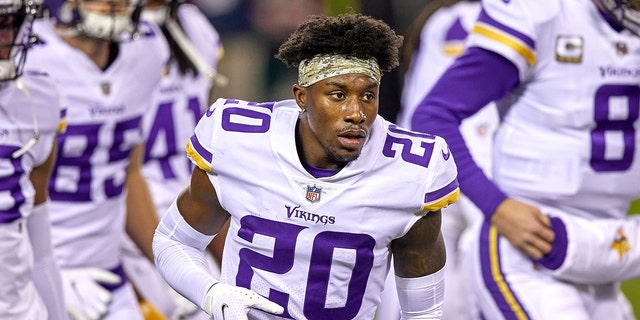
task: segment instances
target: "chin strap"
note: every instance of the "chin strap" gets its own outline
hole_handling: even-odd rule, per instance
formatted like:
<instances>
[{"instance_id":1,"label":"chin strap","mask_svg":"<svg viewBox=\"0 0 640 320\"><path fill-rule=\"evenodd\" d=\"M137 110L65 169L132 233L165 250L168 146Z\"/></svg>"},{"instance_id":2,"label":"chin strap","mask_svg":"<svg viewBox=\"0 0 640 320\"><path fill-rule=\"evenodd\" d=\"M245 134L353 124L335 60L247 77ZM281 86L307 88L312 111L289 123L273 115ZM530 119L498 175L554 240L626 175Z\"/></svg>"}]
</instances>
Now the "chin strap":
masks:
<instances>
[{"instance_id":1,"label":"chin strap","mask_svg":"<svg viewBox=\"0 0 640 320\"><path fill-rule=\"evenodd\" d=\"M24 93L28 100L32 115L33 123L33 129L34 133L32 138L22 147L14 152L13 151L12 158L18 158L25 154L26 152L38 142L40 136L39 131L36 113L35 112L32 101L32 97L28 89L27 89L19 78L15 80L16 87Z\"/></svg>"},{"instance_id":2,"label":"chin strap","mask_svg":"<svg viewBox=\"0 0 640 320\"><path fill-rule=\"evenodd\" d=\"M197 51L188 39L174 18L168 18L165 22L165 26L176 42L194 64L200 73L205 75L211 79L217 87L223 87L227 85L229 81L227 77L218 73L215 69L211 69L209 65L205 62L203 58Z\"/></svg>"}]
</instances>

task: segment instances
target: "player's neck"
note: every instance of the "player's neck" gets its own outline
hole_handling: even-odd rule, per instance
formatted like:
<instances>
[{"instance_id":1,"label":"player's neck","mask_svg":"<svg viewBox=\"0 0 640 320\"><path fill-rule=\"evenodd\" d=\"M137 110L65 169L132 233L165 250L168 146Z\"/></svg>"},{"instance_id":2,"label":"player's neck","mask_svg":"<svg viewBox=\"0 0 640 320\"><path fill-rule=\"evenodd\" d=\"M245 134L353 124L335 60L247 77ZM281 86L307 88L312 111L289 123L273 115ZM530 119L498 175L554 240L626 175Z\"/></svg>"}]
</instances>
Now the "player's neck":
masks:
<instances>
[{"instance_id":1,"label":"player's neck","mask_svg":"<svg viewBox=\"0 0 640 320\"><path fill-rule=\"evenodd\" d=\"M306 170L313 175L314 174L313 170L332 171L336 172L342 169L347 164L336 163L328 157L325 150L321 147L313 148L312 145L319 145L316 138L310 132L310 130L305 130L302 128L306 125L299 120L296 125L295 135L296 147L299 158Z\"/></svg>"}]
</instances>

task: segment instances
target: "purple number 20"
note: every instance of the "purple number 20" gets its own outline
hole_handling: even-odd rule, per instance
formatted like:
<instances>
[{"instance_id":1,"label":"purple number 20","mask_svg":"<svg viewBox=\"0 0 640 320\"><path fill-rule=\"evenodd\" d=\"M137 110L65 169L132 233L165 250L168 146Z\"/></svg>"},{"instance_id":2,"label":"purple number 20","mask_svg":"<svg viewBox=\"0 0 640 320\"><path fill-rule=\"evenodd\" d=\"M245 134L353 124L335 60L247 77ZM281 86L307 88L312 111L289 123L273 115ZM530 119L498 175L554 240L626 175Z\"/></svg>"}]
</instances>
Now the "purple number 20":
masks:
<instances>
[{"instance_id":1,"label":"purple number 20","mask_svg":"<svg viewBox=\"0 0 640 320\"><path fill-rule=\"evenodd\" d=\"M306 318L314 320L333 319L351 319L356 316L361 306L365 292L370 272L373 266L375 241L370 235L350 233L325 231L317 234L312 244L303 310ZM241 219L241 226L237 236L251 243L255 235L261 235L270 237L274 239L273 248L260 248L274 253L270 256L264 255L245 247L239 251L240 263L236 277L236 285L249 288L254 274L254 268L277 274L285 274L292 269L296 260L295 254L298 234L307 227L277 221L269 220L255 216L246 216ZM353 250L355 254L355 263L352 270L351 278L348 285L346 301L343 307L327 308L325 299L329 288L331 269L334 251L340 248ZM270 288L269 299L285 307L285 317L291 317L286 310L289 298L289 294Z\"/></svg>"}]
</instances>

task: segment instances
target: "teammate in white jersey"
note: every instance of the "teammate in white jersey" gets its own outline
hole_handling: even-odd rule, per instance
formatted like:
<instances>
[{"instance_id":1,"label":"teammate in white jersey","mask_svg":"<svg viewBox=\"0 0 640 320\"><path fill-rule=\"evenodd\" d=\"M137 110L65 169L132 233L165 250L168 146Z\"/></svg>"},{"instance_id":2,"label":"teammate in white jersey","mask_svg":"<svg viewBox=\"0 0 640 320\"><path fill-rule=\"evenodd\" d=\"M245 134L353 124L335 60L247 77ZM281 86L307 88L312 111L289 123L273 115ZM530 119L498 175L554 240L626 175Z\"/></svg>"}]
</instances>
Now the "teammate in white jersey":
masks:
<instances>
[{"instance_id":1,"label":"teammate in white jersey","mask_svg":"<svg viewBox=\"0 0 640 320\"><path fill-rule=\"evenodd\" d=\"M57 79L69 99L68 124L67 131L58 138L59 149L49 188L51 200L52 239L55 256L62 270L65 299L69 312L77 319L140 319L141 315L134 292L122 269L122 240L125 229L137 245L152 259L151 244L154 229L158 219L140 170L144 148L141 123L144 113L151 109L152 92L157 86L168 57L168 47L158 28L150 24L136 23L141 6L139 2L122 0L62 1L53 0L47 3L55 26L48 21L37 21L35 28L41 43L30 52L29 65L45 68Z\"/></svg>"},{"instance_id":2,"label":"teammate in white jersey","mask_svg":"<svg viewBox=\"0 0 640 320\"><path fill-rule=\"evenodd\" d=\"M402 105L398 115L397 124L403 127L410 127L411 116L421 100L425 96L441 74L465 48L465 40L481 9L479 1L435 0L427 4L411 26L404 43L404 55L408 65L405 75L402 96ZM482 213L469 199L462 194L460 200L442 211L442 232L446 247L447 259L445 271L445 300L443 310L443 319L461 320L474 318L473 295L469 290L467 272L468 268L464 264L464 258L469 242L466 236L467 227L482 218ZM498 116L495 104L491 104L461 123L460 131L475 161L486 173L490 172L490 157L493 134L498 124ZM388 284L383 294L382 302L377 314L380 319L399 319L400 313L392 277L387 277Z\"/></svg>"},{"instance_id":3,"label":"teammate in white jersey","mask_svg":"<svg viewBox=\"0 0 640 320\"><path fill-rule=\"evenodd\" d=\"M0 116L0 186L0 262L0 318L21 320L42 319L66 319L59 269L54 259L50 237L47 184L52 170L56 152L56 135L64 130L65 99L60 93L55 82L45 73L24 68L28 50L36 40L32 32L32 24L42 2L26 1L0 1Z\"/></svg>"},{"instance_id":4,"label":"teammate in white jersey","mask_svg":"<svg viewBox=\"0 0 640 320\"><path fill-rule=\"evenodd\" d=\"M161 27L162 31L170 46L171 57L165 68L166 73L155 91L152 110L144 114L143 120L146 139L142 172L146 179L158 214L163 215L167 210L177 195L189 182L193 166L188 158L184 156L184 146L193 133L193 128L213 100L210 96L216 80L221 78L216 73L217 63L223 55L223 47L217 32L203 13L195 6L179 0L151 0L146 3L141 16L142 20L154 22ZM173 291L166 283L157 271L155 265L140 252L130 241L125 241L124 268L142 297L152 304L169 319L178 319L199 310L197 306ZM212 272L220 273L216 262L211 261ZM208 315L200 310L198 319L209 319Z\"/></svg>"},{"instance_id":5,"label":"teammate in white jersey","mask_svg":"<svg viewBox=\"0 0 640 320\"><path fill-rule=\"evenodd\" d=\"M558 0L483 0L481 13L468 39L468 50L452 64L421 103L412 120L413 129L441 133L450 144L460 170L461 189L483 212L487 218L475 228L478 243L473 247L474 285L482 313L486 319L628 319L633 317L627 302L619 288L619 281L639 276L640 232L638 219L626 216L630 202L640 196L640 124L638 120L640 108L640 37L640 1ZM482 173L469 154L458 128L460 121L475 113L490 101L496 101L503 121L496 134L493 155L492 181Z\"/></svg>"},{"instance_id":6,"label":"teammate in white jersey","mask_svg":"<svg viewBox=\"0 0 640 320\"><path fill-rule=\"evenodd\" d=\"M220 98L199 122L187 146L188 155L196 165L189 187L182 192L161 221L154 238L154 253L159 269L169 284L217 319L373 319L393 253L400 303L405 319L438 318L441 312L443 295L444 244L440 232L440 209L457 200L459 195L455 164L445 141L439 137L400 128L377 115L381 74L398 65L398 50L403 39L383 22L358 14L347 14L332 17L315 16L299 26L280 48L277 57L290 67L298 67L299 83L293 86L293 100L259 103ZM208 243L229 217L231 222L225 244L221 279L216 279L206 272L203 252Z\"/></svg>"}]
</instances>

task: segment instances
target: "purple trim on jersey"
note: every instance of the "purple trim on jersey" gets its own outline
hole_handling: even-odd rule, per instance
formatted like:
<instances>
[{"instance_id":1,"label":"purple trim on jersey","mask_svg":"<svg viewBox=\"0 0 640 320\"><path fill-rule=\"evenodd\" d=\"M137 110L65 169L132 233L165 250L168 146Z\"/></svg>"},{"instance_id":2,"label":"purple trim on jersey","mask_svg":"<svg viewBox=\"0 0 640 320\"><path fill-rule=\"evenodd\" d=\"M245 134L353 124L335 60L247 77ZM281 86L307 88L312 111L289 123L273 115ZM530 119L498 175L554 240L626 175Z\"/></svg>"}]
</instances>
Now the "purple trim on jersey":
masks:
<instances>
[{"instance_id":1,"label":"purple trim on jersey","mask_svg":"<svg viewBox=\"0 0 640 320\"><path fill-rule=\"evenodd\" d=\"M555 270L559 268L564 262L566 257L568 244L568 239L567 235L566 226L560 218L556 217L551 217L550 219L552 228L554 232L555 236L550 253L539 259L536 262L548 269Z\"/></svg>"},{"instance_id":2,"label":"purple trim on jersey","mask_svg":"<svg viewBox=\"0 0 640 320\"><path fill-rule=\"evenodd\" d=\"M487 217L491 216L499 204L506 199L506 195L494 184L484 174L472 158L459 130L459 126L462 120L469 117L492 101L502 98L511 90L519 86L519 75L516 66L510 61L496 53L475 47L471 47L447 69L429 93L418 106L412 118L412 129L417 131L433 133L445 138L455 158L458 169L458 175L461 191L473 201Z\"/></svg>"},{"instance_id":3,"label":"purple trim on jersey","mask_svg":"<svg viewBox=\"0 0 640 320\"><path fill-rule=\"evenodd\" d=\"M327 169L314 167L310 165L303 160L302 159L302 164L303 166L310 174L316 178L321 178L328 177L334 175L337 171L338 170L332 169Z\"/></svg>"},{"instance_id":4,"label":"purple trim on jersey","mask_svg":"<svg viewBox=\"0 0 640 320\"><path fill-rule=\"evenodd\" d=\"M481 271L485 286L505 320L519 320L518 316L514 311L514 307L519 308L526 317L524 319L531 319L516 295L511 288L507 279L504 275L501 268L499 241L501 237L499 234L493 242L490 236L490 231L492 226L490 221L485 220L482 226L479 245L480 247L480 263ZM512 296L512 305L510 305L505 296L505 292ZM503 285L501 288L496 281L501 281ZM492 263L497 266L492 269ZM494 271L500 274L494 276Z\"/></svg>"},{"instance_id":5,"label":"purple trim on jersey","mask_svg":"<svg viewBox=\"0 0 640 320\"><path fill-rule=\"evenodd\" d=\"M301 158L301 162L306 171L316 178L322 178L331 176L335 174L338 170L332 169L327 169L314 167L308 164L305 160ZM299 136L299 126L300 122L299 119L296 123L295 132L295 137L296 141L299 141L300 137Z\"/></svg>"},{"instance_id":6,"label":"purple trim on jersey","mask_svg":"<svg viewBox=\"0 0 640 320\"><path fill-rule=\"evenodd\" d=\"M114 268L107 270L117 275L121 278L120 282L116 284L109 284L98 282L102 287L111 292L115 291L116 290L121 287L128 282L128 278L123 268L122 264L120 264Z\"/></svg>"},{"instance_id":7,"label":"purple trim on jersey","mask_svg":"<svg viewBox=\"0 0 640 320\"><path fill-rule=\"evenodd\" d=\"M454 179L453 181L444 187L435 191L426 193L424 197L424 202L427 203L440 200L442 198L449 194L455 190L459 187L458 179Z\"/></svg>"},{"instance_id":8,"label":"purple trim on jersey","mask_svg":"<svg viewBox=\"0 0 640 320\"><path fill-rule=\"evenodd\" d=\"M205 160L209 163L211 163L213 159L213 155L201 145L196 136L197 135L193 135L190 139L192 145L198 154Z\"/></svg>"},{"instance_id":9,"label":"purple trim on jersey","mask_svg":"<svg viewBox=\"0 0 640 320\"><path fill-rule=\"evenodd\" d=\"M463 40L467 38L468 32L469 31L465 30L461 23L461 18L457 18L456 20L451 27L450 27L445 36L445 41L459 40Z\"/></svg>"},{"instance_id":10,"label":"purple trim on jersey","mask_svg":"<svg viewBox=\"0 0 640 320\"><path fill-rule=\"evenodd\" d=\"M27 74L35 76L47 76L50 75L46 72L42 71L31 70L27 70L26 69L25 74Z\"/></svg>"},{"instance_id":11,"label":"purple trim on jersey","mask_svg":"<svg viewBox=\"0 0 640 320\"><path fill-rule=\"evenodd\" d=\"M532 49L535 49L535 44L534 40L524 34L501 23L491 18L486 12L483 7L478 18L478 22L482 22L483 23L494 27L518 39L527 45Z\"/></svg>"}]
</instances>

